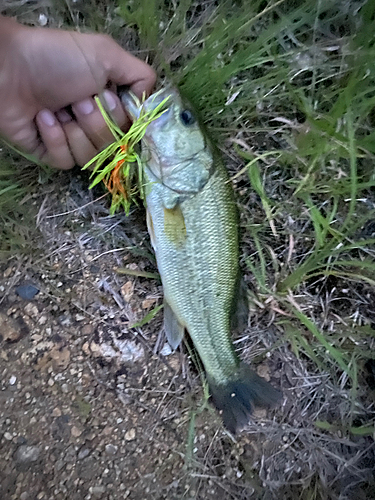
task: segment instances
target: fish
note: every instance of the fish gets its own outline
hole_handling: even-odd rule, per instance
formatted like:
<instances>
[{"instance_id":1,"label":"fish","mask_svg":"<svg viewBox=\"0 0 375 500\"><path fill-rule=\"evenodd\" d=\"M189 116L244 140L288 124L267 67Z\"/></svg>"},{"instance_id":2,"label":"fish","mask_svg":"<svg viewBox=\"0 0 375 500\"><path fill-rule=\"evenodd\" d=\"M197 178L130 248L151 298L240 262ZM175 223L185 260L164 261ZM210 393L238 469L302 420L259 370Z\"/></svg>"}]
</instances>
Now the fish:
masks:
<instances>
[{"instance_id":1,"label":"fish","mask_svg":"<svg viewBox=\"0 0 375 500\"><path fill-rule=\"evenodd\" d=\"M226 168L217 149L213 146L191 107L186 105L176 88L164 88L148 97L142 105L131 93L122 92L121 99L125 109L132 119L136 120L142 111L150 111L162 104L163 114L148 125L141 143L141 164L143 168L146 212L148 229L163 287L164 299L164 328L168 342L173 349L177 348L187 331L203 364L212 401L221 415L225 426L231 433L236 433L247 425L254 406L269 407L274 405L280 400L280 393L239 359L231 339L231 320L240 289L239 248L239 217L233 190Z\"/></svg>"}]
</instances>

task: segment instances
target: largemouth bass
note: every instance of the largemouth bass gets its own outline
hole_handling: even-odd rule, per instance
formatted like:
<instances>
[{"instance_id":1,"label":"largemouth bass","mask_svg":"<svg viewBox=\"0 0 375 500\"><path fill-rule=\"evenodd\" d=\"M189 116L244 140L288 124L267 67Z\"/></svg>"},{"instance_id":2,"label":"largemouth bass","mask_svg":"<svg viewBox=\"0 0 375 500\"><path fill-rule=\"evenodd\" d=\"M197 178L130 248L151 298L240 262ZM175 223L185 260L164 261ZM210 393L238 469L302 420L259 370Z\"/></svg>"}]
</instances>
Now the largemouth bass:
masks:
<instances>
[{"instance_id":1,"label":"largemouth bass","mask_svg":"<svg viewBox=\"0 0 375 500\"><path fill-rule=\"evenodd\" d=\"M141 157L145 178L145 191L148 228L164 290L164 328L169 343L175 350L187 330L204 365L212 399L221 414L225 425L231 432L235 432L247 424L254 405L269 406L279 400L279 392L258 376L245 364L240 362L231 342L231 316L239 285L239 255L238 216L232 188L225 168L217 151L212 147L203 133L192 111L184 105L177 90L165 89L149 97L142 105L129 94L122 94L122 101L127 111L134 119L138 117L143 106L146 110L154 109L167 98L162 116L149 124L142 142L142 153Z\"/></svg>"}]
</instances>

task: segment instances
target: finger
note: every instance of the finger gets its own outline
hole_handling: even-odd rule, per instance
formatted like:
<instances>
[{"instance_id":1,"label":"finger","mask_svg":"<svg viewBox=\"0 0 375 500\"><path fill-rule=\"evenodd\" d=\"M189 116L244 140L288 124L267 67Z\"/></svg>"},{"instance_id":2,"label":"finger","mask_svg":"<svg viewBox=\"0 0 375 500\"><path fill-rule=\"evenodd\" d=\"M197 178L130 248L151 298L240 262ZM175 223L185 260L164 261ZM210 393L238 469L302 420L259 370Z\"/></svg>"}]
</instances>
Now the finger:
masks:
<instances>
[{"instance_id":1,"label":"finger","mask_svg":"<svg viewBox=\"0 0 375 500\"><path fill-rule=\"evenodd\" d=\"M56 115L62 125L66 137L72 154L77 164L82 167L91 159L98 154L98 151L80 127L65 110L61 110Z\"/></svg>"},{"instance_id":2,"label":"finger","mask_svg":"<svg viewBox=\"0 0 375 500\"><path fill-rule=\"evenodd\" d=\"M156 81L156 73L150 66L121 48L118 44L111 39L106 37L106 43L102 44L103 58L106 62L108 74L108 79L117 85L127 85L140 98L143 92L150 93Z\"/></svg>"},{"instance_id":3,"label":"finger","mask_svg":"<svg viewBox=\"0 0 375 500\"><path fill-rule=\"evenodd\" d=\"M36 116L36 123L39 131L40 137L45 147L45 152L40 159L52 167L65 170L74 167L75 162L69 148L66 136L62 127L53 113L46 109L39 112Z\"/></svg>"},{"instance_id":4,"label":"finger","mask_svg":"<svg viewBox=\"0 0 375 500\"><path fill-rule=\"evenodd\" d=\"M101 113L93 98L88 98L72 105L72 109L79 126L98 150L114 141L113 135L109 130ZM124 111L117 96L111 92L105 90L103 94L106 100L108 99L107 107L110 114L119 126L121 128L129 124L129 120Z\"/></svg>"},{"instance_id":5,"label":"finger","mask_svg":"<svg viewBox=\"0 0 375 500\"><path fill-rule=\"evenodd\" d=\"M124 110L124 109L119 98L115 93L108 90L104 90L100 96L106 110L118 126L124 130L125 130L130 126L130 122L128 117Z\"/></svg>"}]
</instances>

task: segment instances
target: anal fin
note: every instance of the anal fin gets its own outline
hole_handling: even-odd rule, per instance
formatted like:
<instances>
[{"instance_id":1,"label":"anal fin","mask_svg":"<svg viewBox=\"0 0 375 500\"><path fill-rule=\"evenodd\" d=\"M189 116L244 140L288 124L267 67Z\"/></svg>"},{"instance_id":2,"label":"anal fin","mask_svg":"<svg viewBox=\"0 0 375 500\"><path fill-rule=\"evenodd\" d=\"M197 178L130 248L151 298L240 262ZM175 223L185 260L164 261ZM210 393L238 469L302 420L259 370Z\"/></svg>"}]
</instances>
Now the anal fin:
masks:
<instances>
[{"instance_id":1,"label":"anal fin","mask_svg":"<svg viewBox=\"0 0 375 500\"><path fill-rule=\"evenodd\" d=\"M174 351L179 345L184 335L185 328L178 320L175 314L169 304L164 300L164 328L165 332L168 342Z\"/></svg>"}]
</instances>

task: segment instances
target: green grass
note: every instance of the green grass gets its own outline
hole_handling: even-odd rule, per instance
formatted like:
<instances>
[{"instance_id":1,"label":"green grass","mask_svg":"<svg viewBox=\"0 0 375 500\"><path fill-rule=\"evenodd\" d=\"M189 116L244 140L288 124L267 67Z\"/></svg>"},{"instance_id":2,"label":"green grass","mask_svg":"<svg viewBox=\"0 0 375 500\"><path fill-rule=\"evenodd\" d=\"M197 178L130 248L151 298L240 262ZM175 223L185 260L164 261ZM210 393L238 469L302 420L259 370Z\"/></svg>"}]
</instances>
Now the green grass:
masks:
<instances>
[{"instance_id":1,"label":"green grass","mask_svg":"<svg viewBox=\"0 0 375 500\"><path fill-rule=\"evenodd\" d=\"M7 153L4 151L0 157L0 260L8 258L18 252L28 252L30 249L29 241L35 227L35 220L33 217L35 209L32 205L32 186L36 184L38 171L33 167L25 167L22 159L15 159L12 153Z\"/></svg>"}]
</instances>

